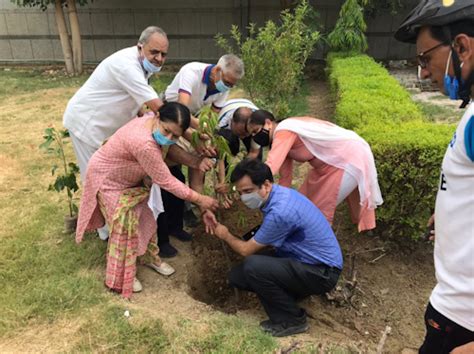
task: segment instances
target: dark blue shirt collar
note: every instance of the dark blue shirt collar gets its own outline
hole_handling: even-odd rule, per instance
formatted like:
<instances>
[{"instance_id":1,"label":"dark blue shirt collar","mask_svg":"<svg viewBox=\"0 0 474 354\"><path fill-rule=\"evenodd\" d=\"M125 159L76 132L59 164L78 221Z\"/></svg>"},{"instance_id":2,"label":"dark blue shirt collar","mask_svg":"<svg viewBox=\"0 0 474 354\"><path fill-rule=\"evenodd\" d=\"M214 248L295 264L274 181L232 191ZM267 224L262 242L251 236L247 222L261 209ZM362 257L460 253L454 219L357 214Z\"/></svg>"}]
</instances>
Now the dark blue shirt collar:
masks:
<instances>
[{"instance_id":1,"label":"dark blue shirt collar","mask_svg":"<svg viewBox=\"0 0 474 354\"><path fill-rule=\"evenodd\" d=\"M207 87L206 94L204 98L205 101L209 96L219 93L220 92L216 89L211 90L209 87L210 86L211 74L212 69L217 65L211 64L205 68L202 79L202 81Z\"/></svg>"}]
</instances>

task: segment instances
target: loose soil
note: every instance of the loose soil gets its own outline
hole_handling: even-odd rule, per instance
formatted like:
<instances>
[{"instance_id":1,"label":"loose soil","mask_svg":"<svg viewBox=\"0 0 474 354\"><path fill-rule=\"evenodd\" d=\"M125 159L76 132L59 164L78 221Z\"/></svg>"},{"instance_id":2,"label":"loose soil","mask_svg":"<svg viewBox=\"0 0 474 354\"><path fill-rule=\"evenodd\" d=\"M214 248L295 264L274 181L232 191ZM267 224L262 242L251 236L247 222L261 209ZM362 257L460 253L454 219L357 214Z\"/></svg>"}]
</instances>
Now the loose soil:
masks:
<instances>
[{"instance_id":1,"label":"loose soil","mask_svg":"<svg viewBox=\"0 0 474 354\"><path fill-rule=\"evenodd\" d=\"M282 347L296 345L301 349L317 346L327 348L335 344L352 352L374 352L386 327L390 325L391 331L382 351L388 353L399 353L409 348L416 349L420 344L424 335L423 313L431 290L435 283L432 244L418 244L408 250L386 242L379 237L376 231L358 234L355 226L350 224L346 207L342 204L338 209L333 227L344 254L344 269L337 288L328 296L313 296L300 303L310 315L310 329L307 333L280 340ZM227 276L230 266L242 260L215 237L205 234L203 227L193 230L195 240L186 244L172 238L172 242L179 250L179 256L168 261L177 269L177 274L165 279L146 269L139 269L139 277L144 280L145 292L134 295L133 306L140 308L153 308L157 311L166 311L173 319L173 314L190 318L197 318L207 312L219 311L255 318L256 322L266 318L265 314L254 294L240 291L237 298L227 283ZM262 220L259 212L249 211L238 202L231 210L222 213L222 221L234 235L242 235ZM323 119L331 117L333 108L325 81L311 81L310 114ZM307 170L306 165L300 165L296 174L296 185L301 183ZM246 216L246 225L241 225L242 215Z\"/></svg>"}]
</instances>

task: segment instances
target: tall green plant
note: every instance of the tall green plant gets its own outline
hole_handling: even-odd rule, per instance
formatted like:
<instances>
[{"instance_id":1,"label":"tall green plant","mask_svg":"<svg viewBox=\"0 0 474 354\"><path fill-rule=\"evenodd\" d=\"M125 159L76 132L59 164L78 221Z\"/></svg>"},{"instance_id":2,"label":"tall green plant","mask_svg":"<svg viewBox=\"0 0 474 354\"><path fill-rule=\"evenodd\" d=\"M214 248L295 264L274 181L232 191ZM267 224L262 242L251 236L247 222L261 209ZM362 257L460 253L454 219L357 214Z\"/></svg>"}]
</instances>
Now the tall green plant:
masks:
<instances>
[{"instance_id":1,"label":"tall green plant","mask_svg":"<svg viewBox=\"0 0 474 354\"><path fill-rule=\"evenodd\" d=\"M362 53L366 51L368 47L366 37L364 33L367 28L363 14L363 10L357 0L346 0L339 14L339 18L333 31L328 36L328 43L332 51L341 52L355 52Z\"/></svg>"},{"instance_id":2,"label":"tall green plant","mask_svg":"<svg viewBox=\"0 0 474 354\"><path fill-rule=\"evenodd\" d=\"M44 137L44 142L39 146L47 153L55 155L60 160L60 167L58 164L54 164L51 171L53 176L56 174L56 179L53 184L50 184L48 190L53 190L60 192L66 189L70 217L77 215L78 209L73 200L74 194L79 188L76 180L76 176L79 171L78 166L73 162L68 162L65 152L64 147L68 143L69 133L66 129L62 130L57 130L53 127L45 129ZM58 167L60 172L56 173ZM54 147L51 146L53 143Z\"/></svg>"},{"instance_id":3,"label":"tall green plant","mask_svg":"<svg viewBox=\"0 0 474 354\"><path fill-rule=\"evenodd\" d=\"M270 109L277 117L286 117L289 113L289 102L297 93L300 86L306 61L320 38L320 33L307 23L309 19L313 19L314 11L306 0L304 0L291 12L285 9L281 14L281 24L278 25L272 21L267 21L264 27L258 28L253 23L249 27L249 37L245 39L237 26L232 26L231 37L235 46L231 45L228 40L218 33L216 37L217 44L227 52L234 52L237 47L237 53L244 61L246 73L241 82L244 89L253 101L263 108Z\"/></svg>"}]
</instances>

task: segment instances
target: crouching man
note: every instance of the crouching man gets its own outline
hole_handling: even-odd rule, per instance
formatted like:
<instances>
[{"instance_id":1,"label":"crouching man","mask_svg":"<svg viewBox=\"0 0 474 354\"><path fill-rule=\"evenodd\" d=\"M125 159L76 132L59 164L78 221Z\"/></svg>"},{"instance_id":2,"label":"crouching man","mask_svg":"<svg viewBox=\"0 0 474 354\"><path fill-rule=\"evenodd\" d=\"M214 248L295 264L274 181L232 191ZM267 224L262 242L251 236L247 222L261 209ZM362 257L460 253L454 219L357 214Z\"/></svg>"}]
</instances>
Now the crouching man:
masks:
<instances>
[{"instance_id":1,"label":"crouching man","mask_svg":"<svg viewBox=\"0 0 474 354\"><path fill-rule=\"evenodd\" d=\"M318 208L307 198L295 190L273 184L273 177L269 167L257 159L245 159L236 166L231 176L231 182L234 183L243 203L248 207L254 209L260 208L264 216L262 225L250 240L245 241L232 235L225 226L216 222L212 227L207 223L208 230L227 243L236 252L246 258L229 272L230 286L257 293L269 319L260 323L261 328L272 335L278 337L286 336L306 331L308 327L305 311L297 305L297 300L313 294L322 294L331 290L337 283L343 264L341 251L337 240L328 222ZM276 251L272 256L255 253L271 245Z\"/></svg>"}]
</instances>

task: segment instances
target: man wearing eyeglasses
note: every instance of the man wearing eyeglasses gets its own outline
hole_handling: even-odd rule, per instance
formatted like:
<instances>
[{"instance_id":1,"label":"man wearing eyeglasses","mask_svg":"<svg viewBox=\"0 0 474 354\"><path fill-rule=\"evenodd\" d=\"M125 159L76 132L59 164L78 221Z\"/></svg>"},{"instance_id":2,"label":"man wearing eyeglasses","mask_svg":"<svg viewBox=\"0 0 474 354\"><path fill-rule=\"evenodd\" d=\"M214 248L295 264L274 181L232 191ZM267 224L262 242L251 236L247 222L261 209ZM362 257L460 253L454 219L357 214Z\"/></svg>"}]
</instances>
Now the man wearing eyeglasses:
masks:
<instances>
[{"instance_id":1,"label":"man wearing eyeglasses","mask_svg":"<svg viewBox=\"0 0 474 354\"><path fill-rule=\"evenodd\" d=\"M461 108L467 108L448 147L443 160L439 188L436 200L435 212L428 224L435 226L431 238L435 240L434 258L437 284L431 294L425 315L426 336L419 353L474 353L474 149L474 104L468 104L471 100L474 81L474 0L423 0L408 16L394 36L400 41L416 43L418 61L421 79L431 79L443 93L453 99L462 101Z\"/></svg>"},{"instance_id":2,"label":"man wearing eyeglasses","mask_svg":"<svg viewBox=\"0 0 474 354\"><path fill-rule=\"evenodd\" d=\"M106 58L100 63L86 82L74 95L70 100L64 113L63 124L69 131L80 170L82 183L85 179L87 164L94 152L98 150L102 143L111 136L121 127L138 115L142 115L142 108L144 104L156 113L163 103L148 81L153 74L159 72L164 64L169 46L167 35L161 28L154 26L149 26L142 32L136 46L123 49ZM107 228L103 228L98 230L101 239L106 240L108 236Z\"/></svg>"},{"instance_id":3,"label":"man wearing eyeglasses","mask_svg":"<svg viewBox=\"0 0 474 354\"><path fill-rule=\"evenodd\" d=\"M191 126L179 140L177 145L189 153L212 157L216 154L214 147L205 145L206 137L202 137L200 145L194 149L191 144L193 130L199 127L198 113L205 105L210 105L215 112L219 113L226 101L230 89L235 86L244 74L244 64L240 58L232 54L226 54L221 57L216 64L210 64L198 62L193 62L186 64L181 68L165 91L165 102L178 102L187 106L192 113ZM160 248L160 256L171 257L177 254L177 250L170 244L168 235L160 231L160 225L162 230L168 229L170 234L182 241L191 241L192 236L183 229L183 217L186 225L192 227L198 223L190 205L185 206L186 212L182 211L184 202L170 194L163 197L165 212L161 217L158 227L158 244ZM198 170L190 168L188 172L190 186L193 190L203 192L204 173ZM170 166L170 170L174 176L181 180L186 179L181 171L181 165ZM166 212L167 209L173 211L173 213ZM168 193L162 190L162 195ZM164 228L163 223L167 224Z\"/></svg>"}]
</instances>

